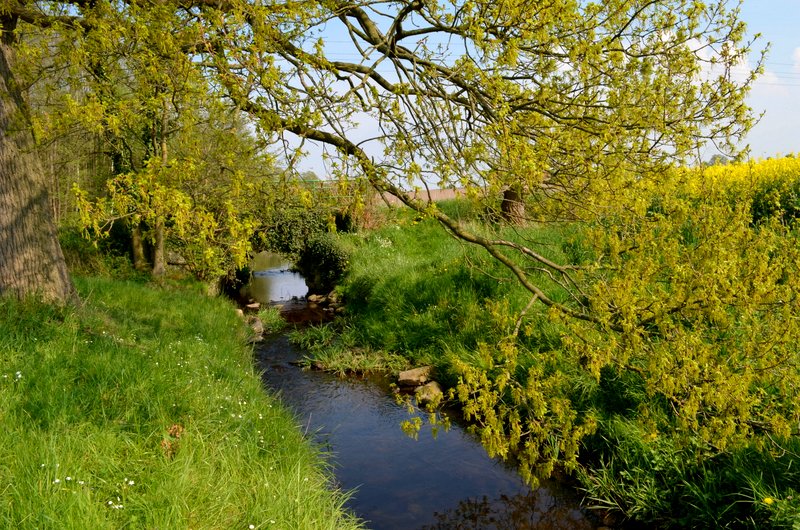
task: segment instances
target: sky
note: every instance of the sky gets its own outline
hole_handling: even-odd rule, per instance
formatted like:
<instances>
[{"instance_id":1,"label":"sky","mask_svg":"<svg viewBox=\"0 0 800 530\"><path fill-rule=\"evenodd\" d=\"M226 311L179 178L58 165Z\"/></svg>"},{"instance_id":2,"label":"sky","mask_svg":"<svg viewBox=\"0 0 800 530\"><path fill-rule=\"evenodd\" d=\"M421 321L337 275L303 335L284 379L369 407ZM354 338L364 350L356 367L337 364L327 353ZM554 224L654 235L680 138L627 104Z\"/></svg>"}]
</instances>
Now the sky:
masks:
<instances>
[{"instance_id":1,"label":"sky","mask_svg":"<svg viewBox=\"0 0 800 530\"><path fill-rule=\"evenodd\" d=\"M748 25L748 33L752 36L759 33L763 36L755 45L755 49L761 49L769 42L770 48L765 64L765 73L756 83L747 101L755 111L764 115L745 140L750 145L751 158L764 158L795 153L800 154L800 0L744 0L741 17ZM753 54L753 65L756 58Z\"/></svg>"}]
</instances>

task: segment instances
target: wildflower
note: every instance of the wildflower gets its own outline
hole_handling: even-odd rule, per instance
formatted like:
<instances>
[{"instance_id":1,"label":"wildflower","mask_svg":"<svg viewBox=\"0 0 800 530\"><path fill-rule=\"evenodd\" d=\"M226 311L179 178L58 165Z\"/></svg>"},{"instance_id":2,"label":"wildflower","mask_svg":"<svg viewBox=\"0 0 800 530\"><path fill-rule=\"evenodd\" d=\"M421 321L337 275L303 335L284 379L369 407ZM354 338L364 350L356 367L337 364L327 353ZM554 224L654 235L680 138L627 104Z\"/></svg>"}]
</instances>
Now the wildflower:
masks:
<instances>
[{"instance_id":1,"label":"wildflower","mask_svg":"<svg viewBox=\"0 0 800 530\"><path fill-rule=\"evenodd\" d=\"M764 504L769 505L773 504L775 501L775 499L771 497L765 497L763 500Z\"/></svg>"}]
</instances>

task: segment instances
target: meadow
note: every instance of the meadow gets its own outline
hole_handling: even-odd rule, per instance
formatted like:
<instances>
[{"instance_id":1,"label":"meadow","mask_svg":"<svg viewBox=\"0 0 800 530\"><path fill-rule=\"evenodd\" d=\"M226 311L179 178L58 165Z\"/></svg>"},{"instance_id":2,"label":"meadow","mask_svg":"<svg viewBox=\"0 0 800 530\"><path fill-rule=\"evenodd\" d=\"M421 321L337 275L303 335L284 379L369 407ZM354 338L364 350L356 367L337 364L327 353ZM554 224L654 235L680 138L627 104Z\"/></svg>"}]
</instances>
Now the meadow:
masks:
<instances>
[{"instance_id":1,"label":"meadow","mask_svg":"<svg viewBox=\"0 0 800 530\"><path fill-rule=\"evenodd\" d=\"M347 493L336 490L323 455L307 438L277 398L267 393L253 367L251 347L245 344L246 328L226 299L208 297L200 288L174 285L158 286L137 281L82 277L75 279L83 302L78 308L57 308L34 302L0 301L0 460L0 525L4 528L230 528L335 529L360 528L360 523L342 509Z\"/></svg>"}]
</instances>

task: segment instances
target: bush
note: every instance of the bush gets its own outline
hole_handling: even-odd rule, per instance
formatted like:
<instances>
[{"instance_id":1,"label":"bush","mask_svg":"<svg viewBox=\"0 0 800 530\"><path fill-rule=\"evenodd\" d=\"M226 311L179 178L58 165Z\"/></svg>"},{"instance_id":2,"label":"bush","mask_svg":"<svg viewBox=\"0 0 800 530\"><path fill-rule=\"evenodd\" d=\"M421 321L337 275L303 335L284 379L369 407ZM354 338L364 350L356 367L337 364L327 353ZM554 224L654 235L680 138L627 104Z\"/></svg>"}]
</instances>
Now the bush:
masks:
<instances>
[{"instance_id":1,"label":"bush","mask_svg":"<svg viewBox=\"0 0 800 530\"><path fill-rule=\"evenodd\" d=\"M776 445L763 448L750 444L734 450L712 455L703 454L701 444L678 444L673 438L657 437L632 421L617 418L601 422L598 432L585 441L585 466L579 474L590 505L619 514L627 519L662 528L718 528L725 527L748 528L797 528L800 519L796 497L800 476L796 469L796 440L785 440L779 453Z\"/></svg>"},{"instance_id":2,"label":"bush","mask_svg":"<svg viewBox=\"0 0 800 530\"><path fill-rule=\"evenodd\" d=\"M304 250L308 242L328 232L327 218L318 211L294 205L284 205L277 207L269 213L269 217L263 220L263 229L258 235L259 240L254 246L259 250L267 250L285 255L291 259L297 259Z\"/></svg>"},{"instance_id":3,"label":"bush","mask_svg":"<svg viewBox=\"0 0 800 530\"><path fill-rule=\"evenodd\" d=\"M111 237L93 242L84 237L77 228L62 228L59 233L59 240L68 268L73 274L96 275L118 278L128 278L137 277L142 275L134 270L129 253L129 246L125 247L124 240L119 231L111 231Z\"/></svg>"},{"instance_id":4,"label":"bush","mask_svg":"<svg viewBox=\"0 0 800 530\"><path fill-rule=\"evenodd\" d=\"M338 281L343 277L348 265L348 255L337 243L336 239L331 234L323 233L309 240L300 253L295 265L304 278L311 294L317 294L330 292Z\"/></svg>"},{"instance_id":5,"label":"bush","mask_svg":"<svg viewBox=\"0 0 800 530\"><path fill-rule=\"evenodd\" d=\"M763 221L772 218L778 218L784 225L790 225L800 217L800 178L792 180L777 180L763 183L756 191L753 198L751 210L754 224L758 224Z\"/></svg>"}]
</instances>

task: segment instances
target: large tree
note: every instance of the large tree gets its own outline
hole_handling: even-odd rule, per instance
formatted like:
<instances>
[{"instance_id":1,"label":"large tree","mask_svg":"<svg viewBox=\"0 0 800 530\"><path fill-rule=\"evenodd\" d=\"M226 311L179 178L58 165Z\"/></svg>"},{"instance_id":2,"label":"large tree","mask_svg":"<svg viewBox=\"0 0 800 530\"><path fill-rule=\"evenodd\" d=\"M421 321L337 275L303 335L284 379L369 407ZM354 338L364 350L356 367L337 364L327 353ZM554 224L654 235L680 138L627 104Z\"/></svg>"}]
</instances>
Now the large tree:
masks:
<instances>
[{"instance_id":1,"label":"large tree","mask_svg":"<svg viewBox=\"0 0 800 530\"><path fill-rule=\"evenodd\" d=\"M258 203L258 194L268 193L278 171L272 157L253 132L251 123L244 114L211 93L202 71L192 65L192 54L186 52L196 45L196 32L171 6L139 8L135 6L102 12L102 18L87 10L85 17L94 20L91 26L72 18L72 27L38 28L28 25L21 37L22 78L35 81L30 90L33 122L43 152L52 157L52 146L67 145L70 151L54 151L63 158L92 159L90 177L66 174L60 188L73 189L71 223L79 222L87 235L103 238L113 229L117 245L129 236L136 269L164 275L167 245L172 258L201 279L210 279L246 262ZM75 138L92 138L92 142L75 143Z\"/></svg>"},{"instance_id":2,"label":"large tree","mask_svg":"<svg viewBox=\"0 0 800 530\"><path fill-rule=\"evenodd\" d=\"M471 232L413 192L427 187L465 187L470 196L483 196L495 201L510 189L515 202L531 191L540 198L539 210L550 219L591 217L616 207L618 193L632 185L658 179L668 167L691 161L704 146L712 145L730 154L754 121L744 99L760 67L736 78L751 49L738 16L738 2L673 0L616 0L596 3L559 0L544 2L378 1L239 5L213 0L195 12L204 33L204 48L198 49L224 94L259 119L264 130L322 144L339 163L333 166L349 179L359 174L379 190L399 196L408 206L433 215L457 237L484 246L491 255L507 265L537 300L581 319L596 320L585 304L559 304L513 255L560 278L558 289L572 284L572 265L554 263L532 246Z\"/></svg>"},{"instance_id":3,"label":"large tree","mask_svg":"<svg viewBox=\"0 0 800 530\"><path fill-rule=\"evenodd\" d=\"M2 181L9 206L3 211L40 219L40 237L21 237L15 249L7 238L0 249L2 278L19 286L6 292L52 291L52 297L63 298L70 289L49 287L58 278L67 278L57 252L43 247L56 245L54 230L45 230L47 215L21 201L22 189L30 189L32 198L47 197L31 150L22 90L13 81L14 28L19 22L97 37L98 43L114 38L133 46L148 38L146 28L136 22L158 20L158 38L150 51L154 79L163 77L157 62L180 49L222 95L257 118L262 132L287 139L288 159L296 160L308 141L324 144L336 161L333 168L349 178L360 175L381 191L393 193L414 208L429 211L458 236L486 247L493 256L507 264L541 303L555 304L552 298L505 254L516 251L558 275L567 275L568 264L554 264L531 248L473 234L408 192L427 186L460 186L494 198L505 190L538 190L542 196L555 196L560 209L550 211L553 215L595 213L630 183L655 176L667 166L686 160L709 142L729 151L753 121L744 100L752 75L738 80L732 74L749 52L735 2L674 0L616 0L599 3L558 0L546 2L313 1L260 3L237 0L191 0L151 3L117 1L33 2L4 2L5 105L9 116L3 141L14 141L3 169L26 167L17 177ZM44 281L14 272L13 263L49 263L61 271ZM583 308L561 308L579 318L593 318ZM49 260L21 258L30 252L49 255Z\"/></svg>"},{"instance_id":4,"label":"large tree","mask_svg":"<svg viewBox=\"0 0 800 530\"><path fill-rule=\"evenodd\" d=\"M49 298L67 300L72 292L46 208L47 191L35 159L23 91L13 75L14 28L20 23L57 29L69 43L71 33L117 49L141 49L145 74L159 87L161 61L180 61L215 94L251 115L264 139L282 141L288 163L297 162L312 143L324 149L332 175L361 179L437 221L458 238L482 247L531 293L531 303L549 307L548 316L564 326L562 346L577 371L598 384L605 372L634 380L655 406L634 411L657 438L660 430L699 450L700 460L763 433L780 438L797 433L796 355L798 298L797 249L782 227L752 229L749 209L718 190L686 196L672 168L695 160L707 145L731 156L754 120L744 98L761 68L758 60L748 73L740 74L751 52L736 0L550 0L539 2L482 0L302 0L257 2L244 0L77 0L73 2L5 0L0 11L3 23L0 209L0 291L20 296L42 290ZM518 364L515 338L523 321L509 318L507 340L482 348L490 368L464 367L458 392L468 414L482 425L482 441L493 454L516 453L527 478L547 476L558 462L575 467L580 440L596 428L597 418L562 399L566 377L544 354L529 364ZM469 197L525 203L524 215L551 220L587 220L585 240L574 243L574 262L555 262L537 239L460 223L423 198L428 187L461 187ZM522 208L509 208L510 217L522 221ZM165 91L156 89L152 101L164 103ZM94 50L79 58L89 65Z\"/></svg>"},{"instance_id":5,"label":"large tree","mask_svg":"<svg viewBox=\"0 0 800 530\"><path fill-rule=\"evenodd\" d=\"M14 16L0 16L2 31L0 38L0 295L20 297L36 293L49 300L66 301L74 299L74 291L59 244L45 176L36 153L36 147L30 123L30 113L25 101L23 89L15 76L15 29L18 19Z\"/></svg>"}]
</instances>

